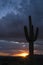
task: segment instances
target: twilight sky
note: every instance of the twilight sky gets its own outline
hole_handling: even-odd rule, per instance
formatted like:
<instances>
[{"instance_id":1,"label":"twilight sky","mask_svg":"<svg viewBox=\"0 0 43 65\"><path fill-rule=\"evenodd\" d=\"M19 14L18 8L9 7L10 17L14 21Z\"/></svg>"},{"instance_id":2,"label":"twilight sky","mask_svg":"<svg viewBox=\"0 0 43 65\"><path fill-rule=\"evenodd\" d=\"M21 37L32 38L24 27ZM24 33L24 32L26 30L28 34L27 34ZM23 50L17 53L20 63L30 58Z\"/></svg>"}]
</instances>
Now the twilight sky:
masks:
<instances>
[{"instance_id":1,"label":"twilight sky","mask_svg":"<svg viewBox=\"0 0 43 65\"><path fill-rule=\"evenodd\" d=\"M23 41L21 44L21 42L17 42L17 43L14 41L18 41L22 40L22 42L25 38L24 33L24 29L23 29L25 24L26 25L28 26L28 16L31 15L32 17L32 22L34 26L35 27L39 27L39 38L42 39L43 39L43 0L0 0L0 39L3 39L7 38L7 40L10 40L8 39L12 40L13 38L13 41L9 41L1 40L0 41L0 56L3 52L4 56L6 52L7 54L8 52L8 56L10 54L11 56L13 52L14 55L14 51L16 53L18 53L19 50L19 53L27 51L28 53L27 49L28 51L28 45L26 42L24 45ZM39 51L38 52L38 53L42 53L43 55L42 50L43 52L43 43L42 45L43 42L41 41L39 42L38 40L38 44L35 44L35 52Z\"/></svg>"},{"instance_id":2,"label":"twilight sky","mask_svg":"<svg viewBox=\"0 0 43 65\"><path fill-rule=\"evenodd\" d=\"M7 15L7 14L12 12L16 15L19 14L20 15L24 14L25 15L26 14L27 15L29 11L30 1L31 0L0 0L0 18L2 18L2 17Z\"/></svg>"},{"instance_id":3,"label":"twilight sky","mask_svg":"<svg viewBox=\"0 0 43 65\"><path fill-rule=\"evenodd\" d=\"M43 31L42 30L43 24L42 20L43 22L43 1L41 0L42 1L38 0L34 1L36 0L0 0L0 37L1 37L5 36L3 37L7 36L5 37L9 36L13 37L17 37L21 36L19 37L24 36L24 30L23 29L24 25L28 25L28 16L31 15L32 16L32 20L33 24L35 27L39 27L39 33L40 31L39 36L39 38L43 38Z\"/></svg>"}]
</instances>

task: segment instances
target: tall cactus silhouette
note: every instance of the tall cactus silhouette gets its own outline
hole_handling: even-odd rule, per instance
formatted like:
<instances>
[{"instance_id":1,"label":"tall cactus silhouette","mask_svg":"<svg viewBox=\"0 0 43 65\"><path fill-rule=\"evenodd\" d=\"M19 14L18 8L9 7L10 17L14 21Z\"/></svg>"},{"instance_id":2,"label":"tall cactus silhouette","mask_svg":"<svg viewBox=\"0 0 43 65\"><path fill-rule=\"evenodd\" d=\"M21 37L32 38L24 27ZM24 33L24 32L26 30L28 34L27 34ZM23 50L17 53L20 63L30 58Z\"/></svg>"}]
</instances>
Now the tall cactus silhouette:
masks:
<instances>
[{"instance_id":1,"label":"tall cactus silhouette","mask_svg":"<svg viewBox=\"0 0 43 65\"><path fill-rule=\"evenodd\" d=\"M39 30L37 26L36 31L36 33L34 33L34 30L31 19L31 16L29 16L29 36L28 33L27 26L24 26L24 30L27 42L29 42L29 55L31 56L35 53L33 52L34 50L34 41L38 40L37 39L38 34L38 30Z\"/></svg>"}]
</instances>

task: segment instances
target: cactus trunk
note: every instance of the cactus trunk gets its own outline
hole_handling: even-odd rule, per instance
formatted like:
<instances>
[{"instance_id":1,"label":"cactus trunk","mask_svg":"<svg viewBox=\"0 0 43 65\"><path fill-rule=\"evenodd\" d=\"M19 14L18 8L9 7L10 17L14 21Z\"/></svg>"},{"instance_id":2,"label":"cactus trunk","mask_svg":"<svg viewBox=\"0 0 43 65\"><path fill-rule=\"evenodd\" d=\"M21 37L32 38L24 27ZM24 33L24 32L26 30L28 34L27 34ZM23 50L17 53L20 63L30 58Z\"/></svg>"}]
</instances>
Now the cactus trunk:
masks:
<instances>
[{"instance_id":1,"label":"cactus trunk","mask_svg":"<svg viewBox=\"0 0 43 65\"><path fill-rule=\"evenodd\" d=\"M33 56L34 52L34 46L33 42L30 42L29 45L29 55L32 56Z\"/></svg>"}]
</instances>

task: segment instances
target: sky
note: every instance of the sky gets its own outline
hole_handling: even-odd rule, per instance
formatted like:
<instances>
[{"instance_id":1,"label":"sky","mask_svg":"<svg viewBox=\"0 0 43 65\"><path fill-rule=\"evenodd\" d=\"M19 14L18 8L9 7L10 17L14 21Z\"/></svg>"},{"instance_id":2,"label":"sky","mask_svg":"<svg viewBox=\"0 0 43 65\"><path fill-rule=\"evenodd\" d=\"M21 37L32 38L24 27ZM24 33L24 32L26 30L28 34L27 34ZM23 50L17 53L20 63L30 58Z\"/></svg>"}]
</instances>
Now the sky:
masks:
<instances>
[{"instance_id":1,"label":"sky","mask_svg":"<svg viewBox=\"0 0 43 65\"><path fill-rule=\"evenodd\" d=\"M1 54L6 55L5 53L7 53L8 56L10 54L11 55L15 53L18 53L19 50L19 53L23 52L27 52L25 51L29 52L27 51L28 49L28 45L26 42L24 45L23 41L26 41L24 33L24 26L25 24L28 28L28 20L29 22L28 16L31 16L32 18L32 22L35 28L38 27L39 27L39 34L38 39L42 39L43 41L43 27L42 29L43 25L43 0L0 0L0 56ZM40 53L43 54L42 52L43 50L43 42L41 41L39 42L38 40L38 44L35 44L35 54L36 52L40 54ZM12 39L14 41L11 41ZM22 44L22 49L21 47ZM7 38L7 42L6 40ZM9 39L10 41L8 41ZM17 46L17 50L16 48ZM17 51L15 51L16 49ZM19 43L16 43L17 42Z\"/></svg>"},{"instance_id":2,"label":"sky","mask_svg":"<svg viewBox=\"0 0 43 65\"><path fill-rule=\"evenodd\" d=\"M13 37L13 36L17 38L18 37L19 38L20 37L24 37L24 29L23 29L25 24L26 25L28 26L28 20L29 22L28 16L31 16L32 18L32 22L34 26L35 27L39 27L39 38L43 38L43 31L42 30L43 24L42 20L43 22L43 1L38 0L34 1L36 0L0 0L0 37L5 37L9 36Z\"/></svg>"},{"instance_id":3,"label":"sky","mask_svg":"<svg viewBox=\"0 0 43 65\"><path fill-rule=\"evenodd\" d=\"M0 18L3 18L1 17L6 16L6 14L13 12L14 12L15 15L20 14L18 15L23 14L25 14L23 15L28 14L29 9L28 8L30 5L30 0L0 0ZM27 10L26 11L26 9L27 9Z\"/></svg>"},{"instance_id":4,"label":"sky","mask_svg":"<svg viewBox=\"0 0 43 65\"><path fill-rule=\"evenodd\" d=\"M4 40L0 40L0 56L18 56L18 54L26 53L29 54L29 43L25 42L20 42L12 41ZM41 40L39 41L38 39L34 44L34 54L43 54L43 41Z\"/></svg>"}]
</instances>

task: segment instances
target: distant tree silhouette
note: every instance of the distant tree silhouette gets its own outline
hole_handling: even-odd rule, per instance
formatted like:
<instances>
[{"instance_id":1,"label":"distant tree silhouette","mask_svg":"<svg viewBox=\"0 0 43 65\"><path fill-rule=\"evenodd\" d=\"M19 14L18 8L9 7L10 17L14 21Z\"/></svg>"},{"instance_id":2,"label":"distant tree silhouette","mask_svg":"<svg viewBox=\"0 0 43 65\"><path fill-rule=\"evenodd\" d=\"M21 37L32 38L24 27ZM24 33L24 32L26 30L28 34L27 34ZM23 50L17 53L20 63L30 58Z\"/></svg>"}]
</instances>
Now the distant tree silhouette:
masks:
<instances>
[{"instance_id":1,"label":"distant tree silhouette","mask_svg":"<svg viewBox=\"0 0 43 65\"><path fill-rule=\"evenodd\" d=\"M24 26L24 30L27 42L29 42L29 54L31 57L31 61L32 59L32 57L34 53L33 50L34 52L34 41L38 40L37 39L38 33L39 28L37 26L36 31L36 33L34 33L34 30L31 19L31 16L29 16L29 36L28 33L27 26Z\"/></svg>"}]
</instances>

